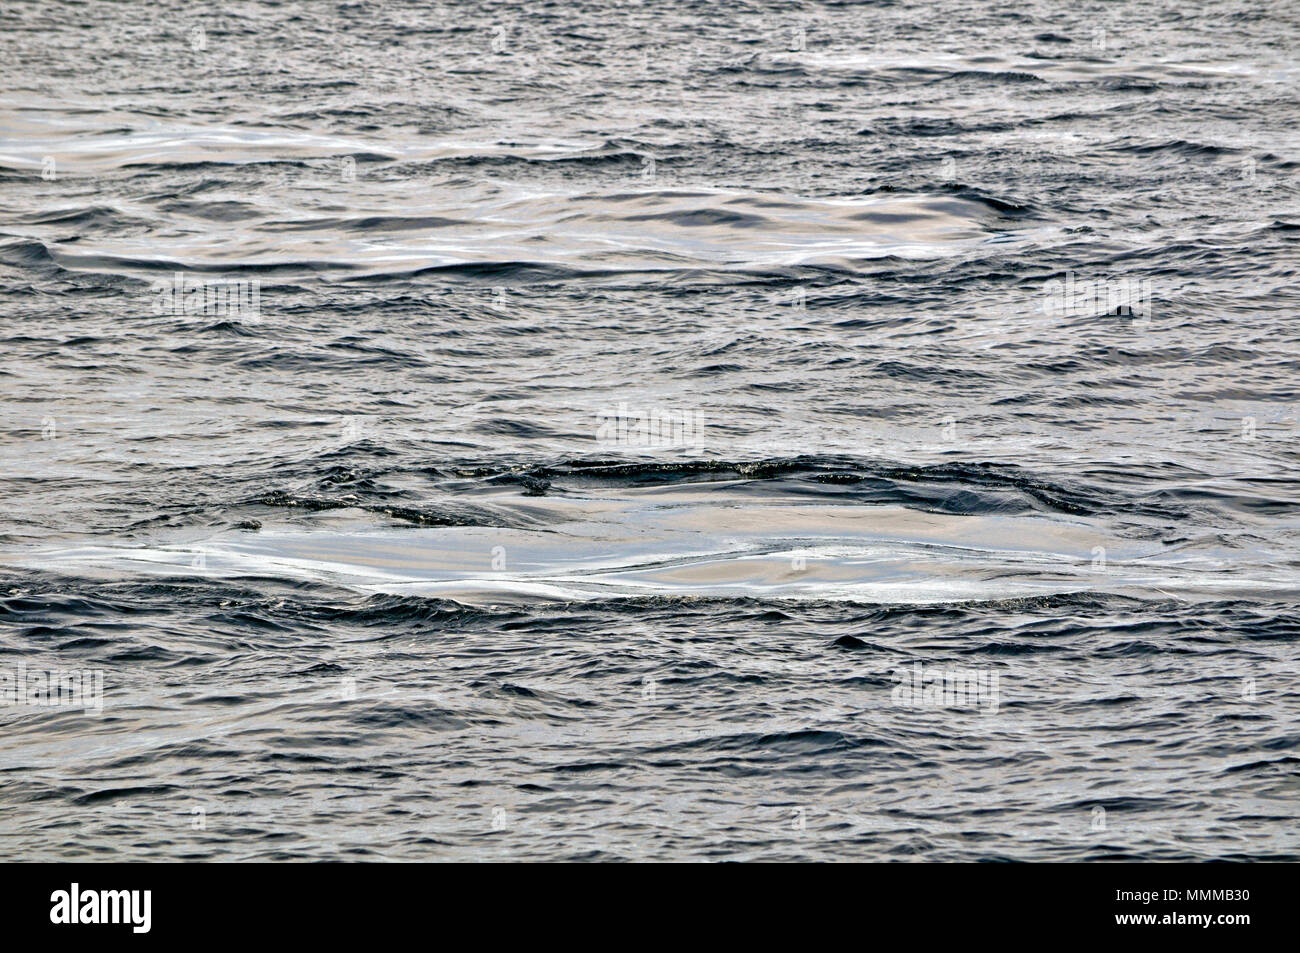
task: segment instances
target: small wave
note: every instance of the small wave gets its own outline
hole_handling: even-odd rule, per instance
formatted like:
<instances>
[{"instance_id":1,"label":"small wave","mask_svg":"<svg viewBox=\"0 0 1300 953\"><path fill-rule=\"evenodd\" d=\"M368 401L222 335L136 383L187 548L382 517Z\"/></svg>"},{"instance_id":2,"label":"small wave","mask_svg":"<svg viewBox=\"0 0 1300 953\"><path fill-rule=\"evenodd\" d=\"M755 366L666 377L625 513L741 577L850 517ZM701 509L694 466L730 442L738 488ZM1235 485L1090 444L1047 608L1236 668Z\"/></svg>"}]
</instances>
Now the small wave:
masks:
<instances>
[{"instance_id":1,"label":"small wave","mask_svg":"<svg viewBox=\"0 0 1300 953\"><path fill-rule=\"evenodd\" d=\"M360 165L395 162L418 163L449 159L510 157L540 159L592 157L627 150L610 144L579 141L506 142L483 140L425 138L377 141L355 136L315 133L284 127L174 125L150 129L105 130L101 123L53 107L43 112L39 123L26 118L18 131L0 139L0 169L40 172L45 156L56 156L60 172L74 176L96 175L135 168L190 168L268 163L295 164L348 157ZM0 121L6 120L6 112L0 109Z\"/></svg>"}]
</instances>

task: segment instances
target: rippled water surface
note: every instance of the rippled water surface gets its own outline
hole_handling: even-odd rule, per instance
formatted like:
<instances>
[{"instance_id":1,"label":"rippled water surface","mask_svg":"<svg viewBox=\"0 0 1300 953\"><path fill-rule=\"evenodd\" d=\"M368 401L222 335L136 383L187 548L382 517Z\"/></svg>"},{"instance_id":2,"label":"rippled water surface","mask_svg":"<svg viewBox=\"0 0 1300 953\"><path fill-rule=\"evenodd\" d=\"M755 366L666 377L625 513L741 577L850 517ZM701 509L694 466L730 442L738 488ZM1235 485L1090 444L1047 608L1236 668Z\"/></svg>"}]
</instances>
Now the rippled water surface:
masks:
<instances>
[{"instance_id":1,"label":"rippled water surface","mask_svg":"<svg viewBox=\"0 0 1300 953\"><path fill-rule=\"evenodd\" d=\"M1300 356L1296 280L1300 251L1300 16L1292 3L633 3L68 4L41 0L0 9L0 441L0 726L0 854L9 859L899 860L1300 859ZM102 678L102 712L9 691L49 669ZM975 692L925 694L922 673L953 673Z\"/></svg>"}]
</instances>

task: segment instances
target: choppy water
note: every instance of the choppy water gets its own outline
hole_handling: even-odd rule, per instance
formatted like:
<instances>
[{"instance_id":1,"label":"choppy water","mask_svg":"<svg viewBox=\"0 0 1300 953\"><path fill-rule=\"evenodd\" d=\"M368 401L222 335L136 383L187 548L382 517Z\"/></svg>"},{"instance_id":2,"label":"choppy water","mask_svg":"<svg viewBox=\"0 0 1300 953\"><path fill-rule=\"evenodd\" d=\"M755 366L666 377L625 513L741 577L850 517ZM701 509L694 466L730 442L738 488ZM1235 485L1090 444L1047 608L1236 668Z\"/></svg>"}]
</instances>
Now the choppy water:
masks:
<instances>
[{"instance_id":1,"label":"choppy water","mask_svg":"<svg viewBox=\"0 0 1300 953\"><path fill-rule=\"evenodd\" d=\"M102 713L21 703L0 709L0 851L9 859L1298 859L1300 510L1297 506L1300 16L1290 2L1144 3L616 4L61 4L39 0L0 10L0 262L1 364L0 688L50 668L102 677ZM935 672L971 690L912 696Z\"/></svg>"}]
</instances>

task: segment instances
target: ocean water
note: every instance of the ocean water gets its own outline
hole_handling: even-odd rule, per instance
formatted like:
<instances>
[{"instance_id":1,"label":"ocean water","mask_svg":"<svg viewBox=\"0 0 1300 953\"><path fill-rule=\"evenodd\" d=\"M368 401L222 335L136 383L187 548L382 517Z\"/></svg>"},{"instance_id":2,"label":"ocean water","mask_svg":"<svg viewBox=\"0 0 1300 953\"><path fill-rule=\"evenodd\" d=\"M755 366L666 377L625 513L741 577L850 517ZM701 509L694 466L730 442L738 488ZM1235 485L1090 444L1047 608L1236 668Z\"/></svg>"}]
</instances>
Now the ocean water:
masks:
<instances>
[{"instance_id":1,"label":"ocean water","mask_svg":"<svg viewBox=\"0 0 1300 953\"><path fill-rule=\"evenodd\" d=\"M39 3L0 9L0 494L0 855L10 860L1300 860L1300 302L1299 11L1292 3L555 3Z\"/></svg>"}]
</instances>

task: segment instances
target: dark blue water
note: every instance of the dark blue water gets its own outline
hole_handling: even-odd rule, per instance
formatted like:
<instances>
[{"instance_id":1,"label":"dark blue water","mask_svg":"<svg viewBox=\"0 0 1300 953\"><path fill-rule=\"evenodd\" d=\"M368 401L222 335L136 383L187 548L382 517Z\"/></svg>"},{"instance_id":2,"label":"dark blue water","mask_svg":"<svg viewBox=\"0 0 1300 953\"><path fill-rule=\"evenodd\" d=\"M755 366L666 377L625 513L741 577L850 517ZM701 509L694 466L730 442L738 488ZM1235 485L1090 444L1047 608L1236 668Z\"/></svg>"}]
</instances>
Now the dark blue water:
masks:
<instances>
[{"instance_id":1,"label":"dark blue water","mask_svg":"<svg viewBox=\"0 0 1300 953\"><path fill-rule=\"evenodd\" d=\"M1298 13L1292 3L744 3L71 5L40 0L0 9L0 441L0 852L8 859L1200 860L1300 858L1300 456Z\"/></svg>"}]
</instances>

